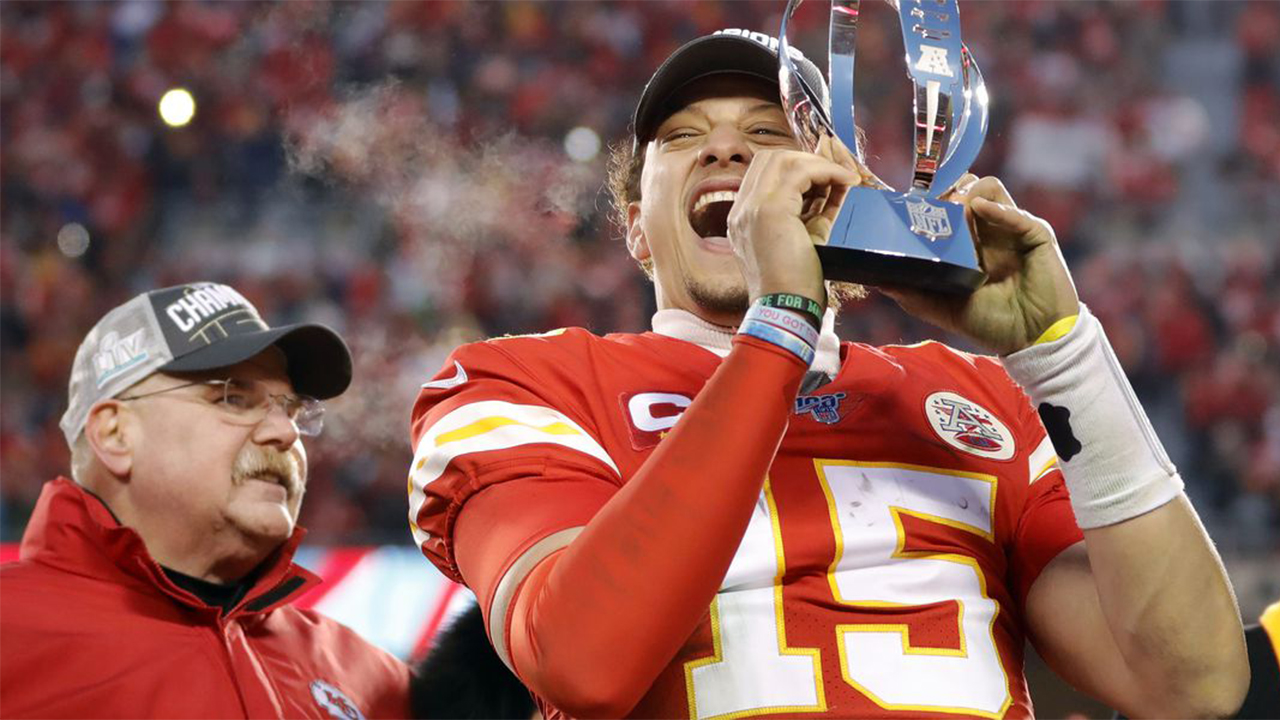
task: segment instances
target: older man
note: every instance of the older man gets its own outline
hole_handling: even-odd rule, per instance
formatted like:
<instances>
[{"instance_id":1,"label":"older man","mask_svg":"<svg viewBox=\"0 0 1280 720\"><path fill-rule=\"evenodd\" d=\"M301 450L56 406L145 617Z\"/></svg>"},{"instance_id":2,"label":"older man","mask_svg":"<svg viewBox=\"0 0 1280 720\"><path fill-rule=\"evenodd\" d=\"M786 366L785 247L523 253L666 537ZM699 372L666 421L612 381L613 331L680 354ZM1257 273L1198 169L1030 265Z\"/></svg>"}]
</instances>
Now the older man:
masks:
<instances>
[{"instance_id":1,"label":"older man","mask_svg":"<svg viewBox=\"0 0 1280 720\"><path fill-rule=\"evenodd\" d=\"M72 480L60 477L46 485L24 536L20 561L0 568L0 715L78 717L396 717L407 713L407 667L335 621L289 605L320 580L290 561L304 533L296 524L308 473L303 437L319 434L324 416L320 400L343 393L351 380L351 359L343 340L327 327L307 324L270 328L246 299L225 284L194 283L147 292L112 310L91 330L76 354L62 428L72 449Z\"/></svg>"}]
</instances>

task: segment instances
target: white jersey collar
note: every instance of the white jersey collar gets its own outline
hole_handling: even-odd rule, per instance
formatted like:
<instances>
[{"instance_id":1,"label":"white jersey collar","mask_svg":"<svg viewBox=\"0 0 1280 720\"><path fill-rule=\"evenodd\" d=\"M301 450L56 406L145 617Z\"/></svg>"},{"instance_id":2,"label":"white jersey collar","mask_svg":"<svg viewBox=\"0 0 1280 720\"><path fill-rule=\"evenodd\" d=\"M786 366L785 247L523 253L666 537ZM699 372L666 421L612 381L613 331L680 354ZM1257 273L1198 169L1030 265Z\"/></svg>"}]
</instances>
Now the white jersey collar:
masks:
<instances>
[{"instance_id":1,"label":"white jersey collar","mask_svg":"<svg viewBox=\"0 0 1280 720\"><path fill-rule=\"evenodd\" d=\"M695 344L721 357L727 356L731 349L731 342L737 328L712 324L687 311L679 309L664 309L655 313L652 319L652 328L655 333ZM839 340L834 331L835 311L829 308L824 316L817 349L811 370L821 372L834 377L840 369Z\"/></svg>"}]
</instances>

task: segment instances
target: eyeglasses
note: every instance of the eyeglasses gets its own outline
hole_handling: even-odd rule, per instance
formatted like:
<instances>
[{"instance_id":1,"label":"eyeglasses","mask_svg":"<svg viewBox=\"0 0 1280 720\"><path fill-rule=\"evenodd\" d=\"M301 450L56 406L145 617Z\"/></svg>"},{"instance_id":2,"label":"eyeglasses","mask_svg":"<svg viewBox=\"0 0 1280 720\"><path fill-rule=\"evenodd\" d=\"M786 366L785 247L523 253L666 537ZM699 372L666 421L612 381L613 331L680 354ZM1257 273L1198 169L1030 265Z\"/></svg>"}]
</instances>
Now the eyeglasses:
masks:
<instances>
[{"instance_id":1,"label":"eyeglasses","mask_svg":"<svg viewBox=\"0 0 1280 720\"><path fill-rule=\"evenodd\" d=\"M209 389L202 399L215 406L230 422L240 425L256 425L265 419L273 405L279 405L301 435L311 437L318 436L323 429L324 407L321 401L309 396L269 393L261 383L250 381L230 379L215 380L199 380L130 396L117 396L119 400L137 400L190 387L203 386Z\"/></svg>"}]
</instances>

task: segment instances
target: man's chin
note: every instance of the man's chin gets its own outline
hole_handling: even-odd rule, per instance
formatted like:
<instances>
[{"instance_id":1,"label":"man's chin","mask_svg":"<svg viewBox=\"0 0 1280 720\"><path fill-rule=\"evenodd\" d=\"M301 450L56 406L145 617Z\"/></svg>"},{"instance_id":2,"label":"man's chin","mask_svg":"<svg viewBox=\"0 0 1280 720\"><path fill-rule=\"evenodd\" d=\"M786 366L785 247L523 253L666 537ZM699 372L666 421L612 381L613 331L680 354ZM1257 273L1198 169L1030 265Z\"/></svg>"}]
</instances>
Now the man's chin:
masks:
<instances>
[{"instance_id":1,"label":"man's chin","mask_svg":"<svg viewBox=\"0 0 1280 720\"><path fill-rule=\"evenodd\" d=\"M707 283L699 283L686 281L686 290L689 296L700 309L715 316L742 316L749 308L749 296L745 287L741 282L726 282L718 286Z\"/></svg>"},{"instance_id":2,"label":"man's chin","mask_svg":"<svg viewBox=\"0 0 1280 720\"><path fill-rule=\"evenodd\" d=\"M253 539L257 543L267 543L273 547L287 540L292 534L296 525L296 521L289 508L282 504L267 502L256 502L252 508L246 508L234 517L233 522L243 535Z\"/></svg>"}]
</instances>

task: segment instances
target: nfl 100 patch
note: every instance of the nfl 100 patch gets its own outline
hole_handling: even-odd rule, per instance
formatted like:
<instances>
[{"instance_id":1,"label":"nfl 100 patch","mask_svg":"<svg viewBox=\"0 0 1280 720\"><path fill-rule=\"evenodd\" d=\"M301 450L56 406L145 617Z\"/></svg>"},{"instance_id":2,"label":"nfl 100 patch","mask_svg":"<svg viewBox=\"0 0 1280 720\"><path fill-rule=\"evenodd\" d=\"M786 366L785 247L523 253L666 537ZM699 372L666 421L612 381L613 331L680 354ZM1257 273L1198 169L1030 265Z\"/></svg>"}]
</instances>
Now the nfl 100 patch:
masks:
<instances>
[{"instance_id":1,"label":"nfl 100 patch","mask_svg":"<svg viewBox=\"0 0 1280 720\"><path fill-rule=\"evenodd\" d=\"M841 401L847 397L846 393L841 392L818 395L801 395L796 398L794 413L798 415L810 414L817 422L829 425L839 422L842 418L840 406Z\"/></svg>"}]
</instances>

